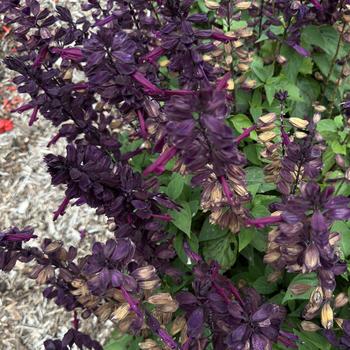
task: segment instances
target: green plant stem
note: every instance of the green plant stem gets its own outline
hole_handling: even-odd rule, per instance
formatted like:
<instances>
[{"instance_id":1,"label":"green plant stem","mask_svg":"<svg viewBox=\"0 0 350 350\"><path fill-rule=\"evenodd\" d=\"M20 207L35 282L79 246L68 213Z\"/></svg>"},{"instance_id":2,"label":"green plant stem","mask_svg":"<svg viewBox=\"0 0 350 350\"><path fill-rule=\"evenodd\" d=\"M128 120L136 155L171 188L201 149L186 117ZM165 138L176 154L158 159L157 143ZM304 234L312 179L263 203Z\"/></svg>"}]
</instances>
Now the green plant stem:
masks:
<instances>
[{"instance_id":1,"label":"green plant stem","mask_svg":"<svg viewBox=\"0 0 350 350\"><path fill-rule=\"evenodd\" d=\"M339 53L342 41L343 35L345 31L346 27L346 23L344 21L337 45L336 51L332 60L329 71L326 78L325 82L323 85L323 90L320 101L321 100L322 101L325 96L326 88L329 82L335 66Z\"/></svg>"}]
</instances>

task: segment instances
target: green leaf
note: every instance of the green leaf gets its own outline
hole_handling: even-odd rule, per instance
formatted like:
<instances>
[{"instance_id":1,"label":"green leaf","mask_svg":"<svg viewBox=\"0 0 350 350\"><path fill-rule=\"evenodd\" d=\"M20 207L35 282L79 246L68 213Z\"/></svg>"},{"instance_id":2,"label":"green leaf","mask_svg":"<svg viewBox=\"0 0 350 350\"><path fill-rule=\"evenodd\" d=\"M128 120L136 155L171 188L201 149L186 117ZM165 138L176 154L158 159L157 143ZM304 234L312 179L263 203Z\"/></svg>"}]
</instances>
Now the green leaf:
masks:
<instances>
[{"instance_id":1,"label":"green leaf","mask_svg":"<svg viewBox=\"0 0 350 350\"><path fill-rule=\"evenodd\" d=\"M287 290L282 302L284 304L289 301L292 300L305 300L309 299L313 289L312 287L316 287L318 285L318 281L317 277L315 273L311 273L309 274L300 274L293 278L289 285L288 290ZM290 287L294 285L295 284L303 284L310 285L310 290L307 291L307 292L300 295L296 295L291 292Z\"/></svg>"},{"instance_id":2,"label":"green leaf","mask_svg":"<svg viewBox=\"0 0 350 350\"><path fill-rule=\"evenodd\" d=\"M332 139L337 137L337 127L335 121L331 119L324 119L318 122L317 125L317 131L327 140Z\"/></svg>"},{"instance_id":3,"label":"green leaf","mask_svg":"<svg viewBox=\"0 0 350 350\"><path fill-rule=\"evenodd\" d=\"M265 83L267 79L272 77L274 72L274 64L272 64L268 66L264 66L263 60L259 57L256 56L254 60L251 65L251 68L252 70L258 78L260 80Z\"/></svg>"},{"instance_id":4,"label":"green leaf","mask_svg":"<svg viewBox=\"0 0 350 350\"><path fill-rule=\"evenodd\" d=\"M216 260L220 265L222 269L226 270L233 266L236 260L237 256L237 237L230 232L225 236L215 240L211 240L204 243L203 250L203 255L206 261L211 260Z\"/></svg>"},{"instance_id":5,"label":"green leaf","mask_svg":"<svg viewBox=\"0 0 350 350\"><path fill-rule=\"evenodd\" d=\"M207 218L204 222L199 235L199 242L202 242L211 240L215 240L222 237L226 236L228 233L228 229L222 229L217 225L212 224L209 222L209 218Z\"/></svg>"},{"instance_id":6,"label":"green leaf","mask_svg":"<svg viewBox=\"0 0 350 350\"><path fill-rule=\"evenodd\" d=\"M340 144L338 140L332 140L330 144L331 147L334 153L338 154L345 155L347 154L346 149L347 148L346 145L344 145Z\"/></svg>"},{"instance_id":7,"label":"green leaf","mask_svg":"<svg viewBox=\"0 0 350 350\"><path fill-rule=\"evenodd\" d=\"M238 235L239 241L239 252L241 252L253 239L256 233L256 229L254 228L241 228L241 229Z\"/></svg>"},{"instance_id":8,"label":"green leaf","mask_svg":"<svg viewBox=\"0 0 350 350\"><path fill-rule=\"evenodd\" d=\"M261 148L261 146L257 144L248 144L243 150L248 160L255 165L261 165L261 162L259 157L260 153L259 148Z\"/></svg>"},{"instance_id":9,"label":"green leaf","mask_svg":"<svg viewBox=\"0 0 350 350\"><path fill-rule=\"evenodd\" d=\"M323 157L323 167L322 172L323 176L325 174L334 166L335 162L335 155L333 151L329 148L324 152L322 159Z\"/></svg>"},{"instance_id":10,"label":"green leaf","mask_svg":"<svg viewBox=\"0 0 350 350\"><path fill-rule=\"evenodd\" d=\"M277 284L275 283L268 282L265 276L260 276L258 279L257 278L253 284L253 286L257 291L258 293L263 294L270 294L276 291L277 289Z\"/></svg>"},{"instance_id":11,"label":"green leaf","mask_svg":"<svg viewBox=\"0 0 350 350\"><path fill-rule=\"evenodd\" d=\"M330 350L331 346L327 341L321 334L314 332L300 332L294 329L294 334L298 336L300 340L299 350Z\"/></svg>"},{"instance_id":12,"label":"green leaf","mask_svg":"<svg viewBox=\"0 0 350 350\"><path fill-rule=\"evenodd\" d=\"M331 231L340 233L341 237L340 247L345 257L348 257L350 254L350 229L348 223L347 223L343 221L336 221L332 226L332 227Z\"/></svg>"},{"instance_id":13,"label":"green leaf","mask_svg":"<svg viewBox=\"0 0 350 350\"><path fill-rule=\"evenodd\" d=\"M173 173L171 177L170 181L167 188L167 193L170 198L176 200L181 194L183 190L185 182L185 178L179 174L177 173Z\"/></svg>"},{"instance_id":14,"label":"green leaf","mask_svg":"<svg viewBox=\"0 0 350 350\"><path fill-rule=\"evenodd\" d=\"M192 213L190 205L186 202L181 202L179 203L182 207L180 211L172 210L169 214L173 217L172 223L183 232L187 234L190 238L191 234Z\"/></svg>"},{"instance_id":15,"label":"green leaf","mask_svg":"<svg viewBox=\"0 0 350 350\"><path fill-rule=\"evenodd\" d=\"M140 342L141 338L139 337L133 337L135 336L125 334L125 335L118 334L114 335L112 333L112 339L104 346L104 350L124 350L126 349L131 350L135 350L139 349L139 347L138 343Z\"/></svg>"}]
</instances>

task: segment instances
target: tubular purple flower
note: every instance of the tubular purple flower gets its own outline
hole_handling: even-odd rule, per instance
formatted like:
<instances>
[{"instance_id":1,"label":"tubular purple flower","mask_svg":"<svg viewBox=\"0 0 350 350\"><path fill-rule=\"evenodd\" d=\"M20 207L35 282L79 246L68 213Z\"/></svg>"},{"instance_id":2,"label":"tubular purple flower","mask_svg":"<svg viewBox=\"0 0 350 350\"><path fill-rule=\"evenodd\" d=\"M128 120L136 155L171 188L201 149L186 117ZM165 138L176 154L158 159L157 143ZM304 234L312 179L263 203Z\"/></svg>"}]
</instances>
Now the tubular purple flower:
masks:
<instances>
[{"instance_id":1,"label":"tubular purple flower","mask_svg":"<svg viewBox=\"0 0 350 350\"><path fill-rule=\"evenodd\" d=\"M146 61L152 64L156 64L155 63L166 51L165 49L161 47L157 47L145 55L141 57L141 61Z\"/></svg>"},{"instance_id":2,"label":"tubular purple flower","mask_svg":"<svg viewBox=\"0 0 350 350\"><path fill-rule=\"evenodd\" d=\"M168 96L178 95L179 96L194 95L195 93L195 91L189 90L185 90L173 89L171 90L162 90L162 93Z\"/></svg>"},{"instance_id":3,"label":"tubular purple flower","mask_svg":"<svg viewBox=\"0 0 350 350\"><path fill-rule=\"evenodd\" d=\"M114 20L114 15L109 15L111 16L108 16L95 22L96 23L92 26L94 27L98 27L96 26L100 27L105 25L109 23Z\"/></svg>"},{"instance_id":4,"label":"tubular purple flower","mask_svg":"<svg viewBox=\"0 0 350 350\"><path fill-rule=\"evenodd\" d=\"M254 219L249 219L245 221L246 225L250 226L263 227L267 225L272 225L277 223L282 222L282 216L278 215L280 216L273 216L265 217Z\"/></svg>"},{"instance_id":5,"label":"tubular purple flower","mask_svg":"<svg viewBox=\"0 0 350 350\"><path fill-rule=\"evenodd\" d=\"M30 110L34 108L34 106L30 104L26 104L24 105L23 105L13 110L11 110L11 113L16 113L14 112L23 113L25 111Z\"/></svg>"},{"instance_id":6,"label":"tubular purple flower","mask_svg":"<svg viewBox=\"0 0 350 350\"><path fill-rule=\"evenodd\" d=\"M86 90L89 86L89 84L87 83L78 83L72 86L72 91L82 90Z\"/></svg>"},{"instance_id":7,"label":"tubular purple flower","mask_svg":"<svg viewBox=\"0 0 350 350\"><path fill-rule=\"evenodd\" d=\"M212 32L211 36L210 36L212 39L224 42L235 40L236 38L228 36L222 33L216 32Z\"/></svg>"},{"instance_id":8,"label":"tubular purple flower","mask_svg":"<svg viewBox=\"0 0 350 350\"><path fill-rule=\"evenodd\" d=\"M176 147L172 146L162 153L157 159L154 163L149 166L144 170L143 175L146 176L153 172L159 175L165 171L165 165L176 155L177 151Z\"/></svg>"},{"instance_id":9,"label":"tubular purple flower","mask_svg":"<svg viewBox=\"0 0 350 350\"><path fill-rule=\"evenodd\" d=\"M65 197L61 204L59 205L58 209L54 212L53 221L55 221L57 220L59 216L63 216L68 205L70 200L68 197Z\"/></svg>"},{"instance_id":10,"label":"tubular purple flower","mask_svg":"<svg viewBox=\"0 0 350 350\"><path fill-rule=\"evenodd\" d=\"M38 120L37 114L39 110L39 106L35 106L30 118L29 122L29 126L32 126L36 120Z\"/></svg>"},{"instance_id":11,"label":"tubular purple flower","mask_svg":"<svg viewBox=\"0 0 350 350\"><path fill-rule=\"evenodd\" d=\"M34 239L38 237L38 236L33 234L20 232L22 233L12 234L6 234L2 237L0 233L0 241L2 240L10 242L16 242L29 241L30 239Z\"/></svg>"},{"instance_id":12,"label":"tubular purple flower","mask_svg":"<svg viewBox=\"0 0 350 350\"><path fill-rule=\"evenodd\" d=\"M163 93L164 92L152 83L141 73L137 71L135 71L132 75L133 78L146 89L147 92L151 94L155 94L162 95Z\"/></svg>"},{"instance_id":13,"label":"tubular purple flower","mask_svg":"<svg viewBox=\"0 0 350 350\"><path fill-rule=\"evenodd\" d=\"M192 251L192 250L189 245L187 241L185 241L184 244L184 250L188 258L189 258L196 263L198 263L202 261L202 259L200 255Z\"/></svg>"},{"instance_id":14,"label":"tubular purple flower","mask_svg":"<svg viewBox=\"0 0 350 350\"><path fill-rule=\"evenodd\" d=\"M141 132L141 136L146 140L148 135L147 128L147 126L146 126L143 112L141 110L137 110L137 115L139 120Z\"/></svg>"},{"instance_id":15,"label":"tubular purple flower","mask_svg":"<svg viewBox=\"0 0 350 350\"><path fill-rule=\"evenodd\" d=\"M50 146L56 144L59 139L61 138L61 134L59 133L57 134L48 142L47 147L52 147Z\"/></svg>"},{"instance_id":16,"label":"tubular purple flower","mask_svg":"<svg viewBox=\"0 0 350 350\"><path fill-rule=\"evenodd\" d=\"M255 125L252 126L248 128L244 129L243 133L235 139L235 142L238 143L245 139L245 138L249 137L251 132L255 130L256 130L257 126Z\"/></svg>"},{"instance_id":17,"label":"tubular purple flower","mask_svg":"<svg viewBox=\"0 0 350 350\"><path fill-rule=\"evenodd\" d=\"M46 46L42 48L41 48L38 55L34 61L33 66L34 67L40 67L44 60L46 55L48 52L48 47Z\"/></svg>"},{"instance_id":18,"label":"tubular purple flower","mask_svg":"<svg viewBox=\"0 0 350 350\"><path fill-rule=\"evenodd\" d=\"M80 48L51 48L51 52L55 53L60 55L62 59L65 59L79 62L83 60L84 58L82 51Z\"/></svg>"}]
</instances>

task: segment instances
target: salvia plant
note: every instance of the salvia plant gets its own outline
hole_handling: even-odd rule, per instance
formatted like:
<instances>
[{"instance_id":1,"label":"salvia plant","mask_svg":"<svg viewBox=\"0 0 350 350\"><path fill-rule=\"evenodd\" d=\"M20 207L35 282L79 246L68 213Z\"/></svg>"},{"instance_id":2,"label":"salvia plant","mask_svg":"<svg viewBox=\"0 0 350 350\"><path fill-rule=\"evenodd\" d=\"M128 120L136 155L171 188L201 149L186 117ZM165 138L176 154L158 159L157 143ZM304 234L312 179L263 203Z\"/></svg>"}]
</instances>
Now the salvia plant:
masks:
<instances>
[{"instance_id":1,"label":"salvia plant","mask_svg":"<svg viewBox=\"0 0 350 350\"><path fill-rule=\"evenodd\" d=\"M350 349L349 271L350 241L350 62L350 0L197 0L94 0L82 1L79 18L66 7L47 8L37 0L0 0L0 10L4 24L12 26L17 51L3 61L7 69L15 72L13 81L28 101L14 111L34 126L39 117L47 119L57 129L47 146L52 151L42 160L52 178L52 186L60 186L61 203L53 214L53 221L69 214L70 206L88 205L107 218L109 234L104 241L93 243L88 255L64 244L64 231L60 242L44 238L39 246L31 246L31 241L39 239L32 228L5 227L0 233L0 269L8 273L19 261L31 267L30 277L43 286L43 296L72 314L72 326L62 339L48 339L42 342L46 350L102 349L102 345L79 330L79 324L89 317L97 317L100 322L113 321L118 334L122 332L124 348L153 350L168 349L189 350ZM60 138L66 142L65 154L54 154L55 144Z\"/></svg>"}]
</instances>

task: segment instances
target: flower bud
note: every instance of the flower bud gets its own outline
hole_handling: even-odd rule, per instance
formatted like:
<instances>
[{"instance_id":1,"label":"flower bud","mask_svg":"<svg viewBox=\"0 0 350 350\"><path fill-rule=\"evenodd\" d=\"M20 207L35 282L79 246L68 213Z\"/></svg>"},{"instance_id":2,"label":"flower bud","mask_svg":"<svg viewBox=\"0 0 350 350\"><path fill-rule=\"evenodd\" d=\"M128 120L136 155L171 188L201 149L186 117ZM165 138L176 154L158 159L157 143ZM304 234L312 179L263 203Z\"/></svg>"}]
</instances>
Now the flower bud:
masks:
<instances>
[{"instance_id":1,"label":"flower bud","mask_svg":"<svg viewBox=\"0 0 350 350\"><path fill-rule=\"evenodd\" d=\"M253 89L256 85L256 80L248 79L246 79L241 85L242 88L247 89Z\"/></svg>"},{"instance_id":2,"label":"flower bud","mask_svg":"<svg viewBox=\"0 0 350 350\"><path fill-rule=\"evenodd\" d=\"M240 63L240 64L237 65L238 69L242 72L244 72L248 71L250 67L248 66L250 65Z\"/></svg>"},{"instance_id":3,"label":"flower bud","mask_svg":"<svg viewBox=\"0 0 350 350\"><path fill-rule=\"evenodd\" d=\"M322 326L326 329L331 329L333 326L333 320L334 322L333 315L333 311L328 301L323 306L321 312L321 322Z\"/></svg>"},{"instance_id":4,"label":"flower bud","mask_svg":"<svg viewBox=\"0 0 350 350\"><path fill-rule=\"evenodd\" d=\"M350 181L350 168L348 168L345 172L344 176L346 180Z\"/></svg>"},{"instance_id":5,"label":"flower bud","mask_svg":"<svg viewBox=\"0 0 350 350\"><path fill-rule=\"evenodd\" d=\"M336 154L335 159L336 162L338 166L344 169L345 167L345 161L344 156L343 158L340 154Z\"/></svg>"},{"instance_id":6,"label":"flower bud","mask_svg":"<svg viewBox=\"0 0 350 350\"><path fill-rule=\"evenodd\" d=\"M310 302L312 305L316 305L320 306L322 304L323 300L324 297L322 288L319 286L315 288L315 289L312 293L310 297Z\"/></svg>"},{"instance_id":7,"label":"flower bud","mask_svg":"<svg viewBox=\"0 0 350 350\"><path fill-rule=\"evenodd\" d=\"M246 10L250 8L251 6L251 2L249 1L244 1L237 3L235 6L236 9L239 10Z\"/></svg>"},{"instance_id":8,"label":"flower bud","mask_svg":"<svg viewBox=\"0 0 350 350\"><path fill-rule=\"evenodd\" d=\"M313 122L316 124L321 120L321 114L318 112L314 114L313 118Z\"/></svg>"},{"instance_id":9,"label":"flower bud","mask_svg":"<svg viewBox=\"0 0 350 350\"><path fill-rule=\"evenodd\" d=\"M341 293L337 295L334 301L334 307L336 308L340 308L346 305L349 301L349 300L345 293Z\"/></svg>"},{"instance_id":10,"label":"flower bud","mask_svg":"<svg viewBox=\"0 0 350 350\"><path fill-rule=\"evenodd\" d=\"M265 263L270 264L276 261L280 258L281 254L278 252L272 252L265 254L265 255L263 259Z\"/></svg>"},{"instance_id":11,"label":"flower bud","mask_svg":"<svg viewBox=\"0 0 350 350\"><path fill-rule=\"evenodd\" d=\"M306 271L311 271L315 270L315 268L319 266L320 262L320 258L319 251L315 244L313 243L311 243L307 248L305 251L304 260L304 265L306 269Z\"/></svg>"},{"instance_id":12,"label":"flower bud","mask_svg":"<svg viewBox=\"0 0 350 350\"><path fill-rule=\"evenodd\" d=\"M169 293L159 293L149 297L147 300L150 304L159 305L163 305L168 303L173 302L173 299Z\"/></svg>"},{"instance_id":13,"label":"flower bud","mask_svg":"<svg viewBox=\"0 0 350 350\"><path fill-rule=\"evenodd\" d=\"M292 117L293 118L289 118L289 122L295 127L300 129L304 129L308 126L309 122L300 118L296 118Z\"/></svg>"},{"instance_id":14,"label":"flower bud","mask_svg":"<svg viewBox=\"0 0 350 350\"><path fill-rule=\"evenodd\" d=\"M294 284L289 287L289 288L292 294L296 295L300 295L306 293L309 289L310 291L311 286L306 284Z\"/></svg>"},{"instance_id":15,"label":"flower bud","mask_svg":"<svg viewBox=\"0 0 350 350\"><path fill-rule=\"evenodd\" d=\"M308 135L304 132L299 131L295 132L295 137L298 139L303 139L307 137Z\"/></svg>"},{"instance_id":16,"label":"flower bud","mask_svg":"<svg viewBox=\"0 0 350 350\"><path fill-rule=\"evenodd\" d=\"M157 342L151 339L145 339L145 341L143 342L138 343L139 347L139 349L144 350L154 350L161 349L158 346Z\"/></svg>"},{"instance_id":17,"label":"flower bud","mask_svg":"<svg viewBox=\"0 0 350 350\"><path fill-rule=\"evenodd\" d=\"M323 75L319 72L315 72L314 77L315 75L316 80L323 81L324 79Z\"/></svg>"},{"instance_id":18,"label":"flower bud","mask_svg":"<svg viewBox=\"0 0 350 350\"><path fill-rule=\"evenodd\" d=\"M313 105L315 111L319 113L322 113L326 111L326 107L322 105L316 104Z\"/></svg>"},{"instance_id":19,"label":"flower bud","mask_svg":"<svg viewBox=\"0 0 350 350\"><path fill-rule=\"evenodd\" d=\"M232 91L234 90L235 86L234 80L232 78L228 80L227 83L227 90Z\"/></svg>"},{"instance_id":20,"label":"flower bud","mask_svg":"<svg viewBox=\"0 0 350 350\"><path fill-rule=\"evenodd\" d=\"M271 131L266 131L259 135L259 139L264 143L268 142L274 139L276 136L275 132Z\"/></svg>"},{"instance_id":21,"label":"flower bud","mask_svg":"<svg viewBox=\"0 0 350 350\"><path fill-rule=\"evenodd\" d=\"M122 303L112 314L112 319L116 320L118 322L126 318L126 317L130 312L130 307L128 303Z\"/></svg>"},{"instance_id":22,"label":"flower bud","mask_svg":"<svg viewBox=\"0 0 350 350\"><path fill-rule=\"evenodd\" d=\"M304 331L311 332L316 332L321 329L318 325L312 322L308 321L302 321L301 324L301 326Z\"/></svg>"},{"instance_id":23,"label":"flower bud","mask_svg":"<svg viewBox=\"0 0 350 350\"><path fill-rule=\"evenodd\" d=\"M219 8L220 7L220 3L217 2L212 0L205 0L205 4L208 9L215 10Z\"/></svg>"},{"instance_id":24,"label":"flower bud","mask_svg":"<svg viewBox=\"0 0 350 350\"><path fill-rule=\"evenodd\" d=\"M259 120L264 124L268 124L273 123L276 119L276 113L269 113L264 115L260 117L259 116Z\"/></svg>"},{"instance_id":25,"label":"flower bud","mask_svg":"<svg viewBox=\"0 0 350 350\"><path fill-rule=\"evenodd\" d=\"M342 329L343 327L344 319L336 318L335 317L335 321L338 326Z\"/></svg>"},{"instance_id":26,"label":"flower bud","mask_svg":"<svg viewBox=\"0 0 350 350\"><path fill-rule=\"evenodd\" d=\"M271 283L275 283L280 277L281 279L282 273L281 271L275 271L271 273L267 276L267 281Z\"/></svg>"},{"instance_id":27,"label":"flower bud","mask_svg":"<svg viewBox=\"0 0 350 350\"><path fill-rule=\"evenodd\" d=\"M282 55L278 55L276 58L276 61L280 64L282 65L286 63L287 62L287 58Z\"/></svg>"}]
</instances>

